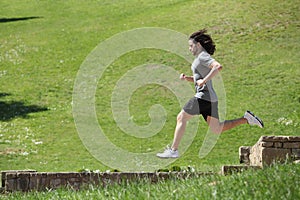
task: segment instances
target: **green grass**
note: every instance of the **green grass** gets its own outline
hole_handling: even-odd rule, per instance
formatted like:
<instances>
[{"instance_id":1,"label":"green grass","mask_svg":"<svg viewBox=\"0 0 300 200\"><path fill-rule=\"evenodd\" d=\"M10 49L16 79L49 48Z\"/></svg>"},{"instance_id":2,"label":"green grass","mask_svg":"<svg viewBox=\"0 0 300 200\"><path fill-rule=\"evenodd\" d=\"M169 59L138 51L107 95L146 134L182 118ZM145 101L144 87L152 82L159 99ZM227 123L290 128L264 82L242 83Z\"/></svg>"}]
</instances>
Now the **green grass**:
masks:
<instances>
[{"instance_id":1,"label":"green grass","mask_svg":"<svg viewBox=\"0 0 300 200\"><path fill-rule=\"evenodd\" d=\"M279 199L285 200L300 199L299 189L300 179L300 169L298 165L275 165L270 168L256 171L249 170L242 173L237 173L229 176L213 175L201 176L197 178L183 180L175 179L160 181L157 183L150 183L149 180L140 180L133 182L110 185L105 187L95 186L90 186L79 191L75 191L71 189L66 189L52 190L41 192L30 192L25 194L18 192L6 195L6 199L201 199L258 199L268 199L272 200Z\"/></svg>"},{"instance_id":2,"label":"green grass","mask_svg":"<svg viewBox=\"0 0 300 200\"><path fill-rule=\"evenodd\" d=\"M293 1L275 1L271 0L251 1L185 1L181 0L151 1L81 1L38 1L22 0L10 2L5 0L0 3L0 18L7 19L22 17L37 17L39 18L0 23L0 170L17 169L35 169L39 171L76 171L83 168L106 170L111 167L104 165L92 156L86 149L79 138L74 122L72 110L72 98L74 82L80 66L91 51L101 42L118 33L136 28L147 27L160 27L174 30L188 35L194 31L206 27L218 46L214 56L224 67L222 75L226 91L227 118L230 119L242 116L245 110L250 109L264 120L266 126L264 130L256 127L241 126L226 132L220 136L214 149L203 160L197 156L208 127L201 118L196 138L186 153L171 165L185 166L190 165L201 171L218 171L223 164L238 164L238 146L254 145L261 135L299 135L300 106L299 79L300 47L299 40L300 17L299 11L300 3ZM112 117L110 100L112 91L116 83L128 70L145 63L158 63L171 66L179 72L190 74L190 63L170 53L152 49L143 49L123 55L107 68L97 85L96 100L96 107L100 125L116 145L133 152L158 151L171 142L177 114L181 109L174 95L163 87L152 85L136 90L131 99L130 110L137 124L144 125L150 121L147 110L154 104L159 103L166 109L168 116L165 127L155 137L140 139L129 136L118 129Z\"/></svg>"}]
</instances>

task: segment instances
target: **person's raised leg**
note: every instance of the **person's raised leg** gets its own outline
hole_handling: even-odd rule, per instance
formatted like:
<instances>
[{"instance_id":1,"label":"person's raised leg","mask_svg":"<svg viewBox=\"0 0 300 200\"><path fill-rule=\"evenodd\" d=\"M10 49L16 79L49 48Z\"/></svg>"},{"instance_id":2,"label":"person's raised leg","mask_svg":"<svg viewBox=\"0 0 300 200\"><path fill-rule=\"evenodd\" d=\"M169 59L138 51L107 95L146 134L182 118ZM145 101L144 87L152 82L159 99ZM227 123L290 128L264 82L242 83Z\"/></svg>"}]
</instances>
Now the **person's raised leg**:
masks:
<instances>
[{"instance_id":1,"label":"person's raised leg","mask_svg":"<svg viewBox=\"0 0 300 200\"><path fill-rule=\"evenodd\" d=\"M207 124L209 125L210 129L213 133L219 134L225 131L233 128L243 124L247 124L248 122L246 118L242 117L237 119L229 120L225 120L224 122L220 122L219 119L214 117L208 116L207 119Z\"/></svg>"},{"instance_id":2,"label":"person's raised leg","mask_svg":"<svg viewBox=\"0 0 300 200\"><path fill-rule=\"evenodd\" d=\"M231 120L225 120L224 122L220 122L218 118L213 117L209 116L207 118L207 124L209 125L210 129L213 133L219 134L225 131L233 128L240 125L244 124L255 125L261 127L259 128L263 128L264 126L263 122L260 118L256 116L251 112L250 111L246 111L244 116L240 118Z\"/></svg>"}]
</instances>

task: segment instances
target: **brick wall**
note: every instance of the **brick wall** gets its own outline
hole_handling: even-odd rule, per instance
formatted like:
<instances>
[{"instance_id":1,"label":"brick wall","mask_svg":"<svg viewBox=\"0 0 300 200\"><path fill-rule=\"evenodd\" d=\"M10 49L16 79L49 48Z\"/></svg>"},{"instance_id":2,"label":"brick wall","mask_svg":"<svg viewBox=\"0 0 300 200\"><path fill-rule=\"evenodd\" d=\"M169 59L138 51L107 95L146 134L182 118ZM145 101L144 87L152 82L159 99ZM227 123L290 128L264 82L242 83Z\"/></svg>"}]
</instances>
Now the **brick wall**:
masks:
<instances>
[{"instance_id":1,"label":"brick wall","mask_svg":"<svg viewBox=\"0 0 300 200\"><path fill-rule=\"evenodd\" d=\"M262 136L254 146L242 146L239 150L240 162L248 165L257 166L262 166L260 167L268 166L276 162L280 162L293 161L300 160L300 136Z\"/></svg>"},{"instance_id":2,"label":"brick wall","mask_svg":"<svg viewBox=\"0 0 300 200\"><path fill-rule=\"evenodd\" d=\"M25 192L26 191L38 190L39 191L49 189L55 189L63 187L68 187L73 189L78 190L92 184L93 185L106 186L104 185L115 183L120 183L124 181L128 182L133 180L137 181L143 179L149 180L151 182L157 182L158 180L162 180L172 178L189 178L201 175L210 175L213 173L195 173L171 172L155 172L151 173L143 172L130 173L122 172L100 173L59 172L51 172L21 171L2 171L2 191L6 192L21 191Z\"/></svg>"}]
</instances>

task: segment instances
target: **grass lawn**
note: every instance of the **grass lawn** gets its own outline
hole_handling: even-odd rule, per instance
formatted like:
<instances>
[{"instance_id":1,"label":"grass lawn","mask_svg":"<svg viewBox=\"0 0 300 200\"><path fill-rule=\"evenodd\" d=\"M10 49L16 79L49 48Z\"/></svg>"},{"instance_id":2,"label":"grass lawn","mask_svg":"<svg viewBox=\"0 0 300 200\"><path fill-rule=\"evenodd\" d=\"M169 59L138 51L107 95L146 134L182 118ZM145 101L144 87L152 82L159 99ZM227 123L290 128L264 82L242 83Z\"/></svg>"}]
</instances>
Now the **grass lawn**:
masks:
<instances>
[{"instance_id":1,"label":"grass lawn","mask_svg":"<svg viewBox=\"0 0 300 200\"><path fill-rule=\"evenodd\" d=\"M256 1L194 1L190 0L142 1L135 0L119 1L102 0L98 1L47 1L18 0L0 2L0 164L0 170L33 169L40 171L77 171L84 168L106 170L111 168L93 157L80 140L74 121L72 108L74 83L80 67L87 57L97 45L119 33L137 28L150 27L158 27L176 31L187 36L198 29L207 28L215 41L217 48L214 58L224 66L221 73L226 93L226 119L241 117L248 108L262 118L265 124L265 129L244 125L228 131L221 135L211 152L203 158L198 157L198 153L207 131L207 126L200 117L197 133L191 145L184 154L171 165L186 166L190 165L200 171L218 171L223 164L239 164L238 151L239 146L254 145L261 135L299 135L300 113L300 94L299 90L300 62L300 3L293 1L266 0ZM167 116L165 126L154 136L146 138L136 138L121 130L114 121L111 105L112 93L119 79L128 71L146 63L157 63L171 67L179 73L191 74L189 62L175 54L158 49L140 49L122 55L109 65L98 80L95 94L95 107L99 124L109 140L119 147L128 151L138 153L161 151L172 140L177 114L181 109L176 96L165 87L155 84L150 84L133 91L129 107L131 118L139 127L151 122L148 111L152 105L159 104L164 107ZM187 50L187 44L179 47Z\"/></svg>"}]
</instances>

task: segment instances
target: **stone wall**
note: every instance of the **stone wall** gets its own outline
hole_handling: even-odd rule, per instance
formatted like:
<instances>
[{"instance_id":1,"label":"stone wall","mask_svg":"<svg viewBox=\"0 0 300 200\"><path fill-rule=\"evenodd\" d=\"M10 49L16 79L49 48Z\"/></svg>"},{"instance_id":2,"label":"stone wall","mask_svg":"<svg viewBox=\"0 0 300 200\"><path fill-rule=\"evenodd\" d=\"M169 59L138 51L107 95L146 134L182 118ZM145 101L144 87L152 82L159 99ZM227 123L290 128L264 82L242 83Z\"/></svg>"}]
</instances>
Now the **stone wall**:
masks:
<instances>
[{"instance_id":1,"label":"stone wall","mask_svg":"<svg viewBox=\"0 0 300 200\"><path fill-rule=\"evenodd\" d=\"M254 166L258 166L262 167L271 165L275 162L280 162L282 163L288 161L293 161L300 160L300 136L262 136L254 146L242 146L239 150L240 162L249 165Z\"/></svg>"},{"instance_id":2,"label":"stone wall","mask_svg":"<svg viewBox=\"0 0 300 200\"><path fill-rule=\"evenodd\" d=\"M104 186L108 184L126 182L135 180L136 181L143 179L154 183L161 180L172 178L189 178L201 175L209 175L213 173L196 173L170 172L156 172L150 173L144 172L138 173L140 172L133 173L127 172L94 173L78 172L51 172L21 171L2 171L2 192L24 191L23 192L35 190L39 191L49 189L55 189L63 187L68 187L77 190L81 189L89 185L93 185Z\"/></svg>"}]
</instances>

